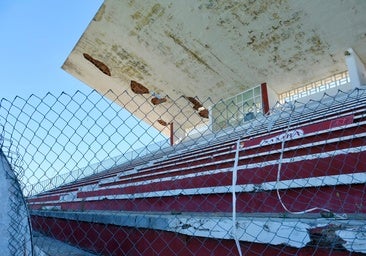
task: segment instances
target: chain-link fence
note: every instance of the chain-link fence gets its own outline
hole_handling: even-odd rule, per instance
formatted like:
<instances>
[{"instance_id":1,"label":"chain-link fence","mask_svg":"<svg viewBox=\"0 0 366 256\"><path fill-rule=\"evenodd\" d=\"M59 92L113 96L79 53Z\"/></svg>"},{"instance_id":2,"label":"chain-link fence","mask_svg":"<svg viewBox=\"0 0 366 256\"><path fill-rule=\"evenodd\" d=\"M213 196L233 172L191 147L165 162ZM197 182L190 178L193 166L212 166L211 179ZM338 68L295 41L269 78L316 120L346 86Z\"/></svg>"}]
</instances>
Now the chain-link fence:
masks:
<instances>
[{"instance_id":1,"label":"chain-link fence","mask_svg":"<svg viewBox=\"0 0 366 256\"><path fill-rule=\"evenodd\" d=\"M27 99L2 100L0 107L1 149L1 250L7 255L46 255L51 247L61 254L62 247L52 243L41 243L47 239L56 239L83 250L85 255L189 255L358 255L366 253L366 185L366 91L358 89L351 92L339 92L333 96L326 95L319 101L277 104L264 115L258 105L245 103L241 105L183 96L177 99L154 98L149 108L140 108L139 102L152 97L126 92L117 96L112 91L103 96L94 91L87 95L82 93L54 95L48 94L43 97L31 96ZM124 109L131 104L135 106L135 116Z\"/></svg>"}]
</instances>

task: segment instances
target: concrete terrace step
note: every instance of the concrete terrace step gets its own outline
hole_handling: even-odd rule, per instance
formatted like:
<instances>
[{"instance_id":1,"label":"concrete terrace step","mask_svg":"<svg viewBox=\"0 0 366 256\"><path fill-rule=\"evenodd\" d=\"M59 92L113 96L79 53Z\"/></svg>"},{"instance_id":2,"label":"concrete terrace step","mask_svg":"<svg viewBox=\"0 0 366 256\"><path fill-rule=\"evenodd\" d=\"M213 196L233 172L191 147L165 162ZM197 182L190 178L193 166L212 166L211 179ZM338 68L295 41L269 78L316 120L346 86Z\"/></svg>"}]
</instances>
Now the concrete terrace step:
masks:
<instances>
[{"instance_id":1,"label":"concrete terrace step","mask_svg":"<svg viewBox=\"0 0 366 256\"><path fill-rule=\"evenodd\" d=\"M285 244L297 248L302 248L312 244L318 244L322 242L323 246L330 249L341 248L348 254L350 252L357 252L366 253L366 242L364 232L365 223L364 221L365 215L361 214L349 214L333 215L333 213L323 213L297 215L291 214L277 214L273 213L263 214L259 213L251 214L238 214L236 219L238 228L235 232L239 240L243 242L253 242L261 244L270 244L274 245ZM33 211L31 214L36 218L52 217L55 220L64 219L68 219L70 224L77 228L77 221L83 221L86 223L103 224L103 228L110 225L128 228L156 230L160 232L168 231L173 238L178 234L188 235L192 237L203 237L217 239L232 239L233 226L232 215L230 214L179 212L164 213L160 212L106 211L78 212L56 211Z\"/></svg>"},{"instance_id":2,"label":"concrete terrace step","mask_svg":"<svg viewBox=\"0 0 366 256\"><path fill-rule=\"evenodd\" d=\"M48 237L37 232L33 232L33 242L36 248L36 255L39 256L94 256L98 254L93 254L89 252L85 251L73 246L55 239Z\"/></svg>"},{"instance_id":3,"label":"concrete terrace step","mask_svg":"<svg viewBox=\"0 0 366 256\"><path fill-rule=\"evenodd\" d=\"M199 166L194 166L176 167L169 170L158 171L158 166L152 172L138 173L126 179L121 177L120 180L105 180L99 184L100 188L96 185L91 187L89 186L84 186L79 189L78 196L69 194L68 199L63 196L61 202L77 201L77 197L83 198L93 196L106 196L124 194L138 193L139 192L143 194L152 191L160 190L164 182L164 191L167 189L186 188L185 180L189 179L191 185L196 184L195 188L227 185L220 182L226 180L230 181L231 174L226 171L220 171L223 167L224 162L232 162L233 159L224 158L213 163L209 162L200 162L196 158L194 162L199 162ZM365 137L364 129L356 130L362 134L356 134L355 128L359 127L355 124L348 124L347 128L337 127L331 128L332 133L343 132L333 140L330 135L326 135L326 141L319 141L308 144L304 144L304 137L300 146L288 140L284 153L284 159L283 168L287 167L286 156L292 157L292 151L296 151L296 160L291 158L293 163L306 160L309 166L313 161L315 165L319 166L320 162L328 162L329 154L326 148L331 147L329 150L333 150L334 143L339 147L345 143L346 147L352 147L348 142L351 138L353 143ZM263 173L265 180L247 181L258 183L275 180L262 172L271 167L272 166L264 167L269 164L262 164L263 161L267 162L272 161L270 165L276 165L277 156L280 151L278 143L276 143L277 147L270 146L267 148L264 146L258 147L265 152L250 151L253 145L248 147L240 157L240 167L245 159L245 173L240 171L239 176L244 175L249 171L257 173ZM332 157L329 161L335 161L347 151L350 158L354 153L343 148L339 153L331 152ZM315 152L318 160L311 160L310 155L313 150L317 150L318 146L322 148L322 158L327 157L324 161L318 159L320 152ZM31 203L41 202L58 201L60 198L45 197L41 198L30 199ZM351 172L337 166L338 171L342 170L343 175ZM364 150L357 150L357 156L362 158ZM307 178L309 177L296 174L295 176L291 176L291 178ZM276 159L269 159L268 155L274 156ZM171 194L164 192L165 197ZM328 169L328 176L330 173L331 169ZM341 173L334 172L333 175ZM299 169L298 165L294 170ZM249 168L252 164L254 168ZM360 170L365 170L359 166ZM192 174L197 172L197 176ZM313 136L310 132L309 136ZM319 174L315 176L323 176ZM204 166L205 172L202 169ZM352 135L350 138L349 133ZM289 180L290 177L286 176Z\"/></svg>"},{"instance_id":4,"label":"concrete terrace step","mask_svg":"<svg viewBox=\"0 0 366 256\"><path fill-rule=\"evenodd\" d=\"M217 151L221 148L229 148L239 137L243 139L250 137L252 139L256 137L268 136L270 134L283 131L289 124L288 118L285 105L268 116L264 116L251 123L251 129L255 128L255 135L247 130L240 128L241 132L236 131L234 137L232 133L223 135L217 134L214 140L207 139L200 145L188 141L174 147L158 157L156 152L146 156L136 159L127 165L125 164L113 168L60 187L44 193L44 195L58 194L63 192L67 193L82 186L89 185L95 185L101 180L109 178L112 180L131 174L131 169L139 172L146 171L159 164L160 167L168 163L177 164L175 163L181 161L190 156L197 157L197 153L201 155L206 152ZM362 90L356 90L349 93L339 92L336 97L326 97L318 102L310 102L306 104L302 104L294 103L294 109L291 127L293 129L313 123L322 122L348 115L361 115L365 112L364 103L366 100L366 91ZM272 127L268 131L270 123ZM191 147L186 144L192 144Z\"/></svg>"}]
</instances>

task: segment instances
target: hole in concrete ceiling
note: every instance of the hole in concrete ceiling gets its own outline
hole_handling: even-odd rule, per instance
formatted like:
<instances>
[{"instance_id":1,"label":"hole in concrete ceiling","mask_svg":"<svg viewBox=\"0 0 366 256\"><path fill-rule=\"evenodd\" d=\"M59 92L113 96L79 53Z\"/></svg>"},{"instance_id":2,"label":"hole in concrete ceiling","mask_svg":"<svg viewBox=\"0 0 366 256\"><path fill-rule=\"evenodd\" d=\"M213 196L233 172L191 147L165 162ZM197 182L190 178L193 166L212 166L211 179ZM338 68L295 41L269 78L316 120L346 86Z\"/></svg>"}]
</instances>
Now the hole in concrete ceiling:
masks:
<instances>
[{"instance_id":1,"label":"hole in concrete ceiling","mask_svg":"<svg viewBox=\"0 0 366 256\"><path fill-rule=\"evenodd\" d=\"M193 104L193 109L198 110L199 110L199 108L203 107L201 103L196 99L193 97L189 97L185 96L186 99Z\"/></svg>"},{"instance_id":2,"label":"hole in concrete ceiling","mask_svg":"<svg viewBox=\"0 0 366 256\"><path fill-rule=\"evenodd\" d=\"M111 76L111 74L110 70L107 65L106 65L102 62L93 58L93 57L86 53L83 53L84 58L88 60L90 62L102 72L105 74L109 76Z\"/></svg>"},{"instance_id":3,"label":"hole in concrete ceiling","mask_svg":"<svg viewBox=\"0 0 366 256\"><path fill-rule=\"evenodd\" d=\"M139 94L148 94L149 92L149 91L146 87L141 84L137 82L132 80L130 84L131 89L134 93Z\"/></svg>"},{"instance_id":4,"label":"hole in concrete ceiling","mask_svg":"<svg viewBox=\"0 0 366 256\"><path fill-rule=\"evenodd\" d=\"M155 97L151 99L151 103L154 105L158 105L163 103L167 101L167 99L165 98L159 98Z\"/></svg>"},{"instance_id":5,"label":"hole in concrete ceiling","mask_svg":"<svg viewBox=\"0 0 366 256\"><path fill-rule=\"evenodd\" d=\"M198 113L201 117L205 118L209 118L209 111L204 107L203 106L196 98L192 97L183 96L187 99L187 100L193 104L193 109L198 111Z\"/></svg>"},{"instance_id":6,"label":"hole in concrete ceiling","mask_svg":"<svg viewBox=\"0 0 366 256\"><path fill-rule=\"evenodd\" d=\"M157 120L159 124L161 124L163 126L168 126L168 123L165 121L161 119L160 119L158 120Z\"/></svg>"},{"instance_id":7,"label":"hole in concrete ceiling","mask_svg":"<svg viewBox=\"0 0 366 256\"><path fill-rule=\"evenodd\" d=\"M198 112L198 113L201 117L205 118L209 118L209 111L207 109L203 109Z\"/></svg>"}]
</instances>

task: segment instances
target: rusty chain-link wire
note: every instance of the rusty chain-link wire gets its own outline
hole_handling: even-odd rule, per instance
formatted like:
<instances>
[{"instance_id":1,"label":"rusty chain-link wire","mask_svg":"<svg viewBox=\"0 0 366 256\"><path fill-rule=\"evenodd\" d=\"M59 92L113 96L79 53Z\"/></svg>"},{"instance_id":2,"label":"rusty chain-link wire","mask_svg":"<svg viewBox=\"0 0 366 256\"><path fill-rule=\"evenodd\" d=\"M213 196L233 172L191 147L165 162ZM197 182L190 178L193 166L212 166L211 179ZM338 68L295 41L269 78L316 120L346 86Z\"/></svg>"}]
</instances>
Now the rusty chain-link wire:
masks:
<instances>
[{"instance_id":1,"label":"rusty chain-link wire","mask_svg":"<svg viewBox=\"0 0 366 256\"><path fill-rule=\"evenodd\" d=\"M127 92L117 95L110 91L103 96L94 91L87 95L82 93L38 96L33 95L28 98L2 99L0 104L2 220L2 248L6 248L7 255L47 255L40 238L53 238L95 255L361 255L366 253L365 187L366 179L366 90L357 89L350 92L339 91L335 96L325 95L320 101L278 103L265 115L257 104L239 106L235 103L190 97L165 100L151 105L151 109L139 109L139 101L148 97ZM135 105L138 118L126 111L126 105Z\"/></svg>"}]
</instances>

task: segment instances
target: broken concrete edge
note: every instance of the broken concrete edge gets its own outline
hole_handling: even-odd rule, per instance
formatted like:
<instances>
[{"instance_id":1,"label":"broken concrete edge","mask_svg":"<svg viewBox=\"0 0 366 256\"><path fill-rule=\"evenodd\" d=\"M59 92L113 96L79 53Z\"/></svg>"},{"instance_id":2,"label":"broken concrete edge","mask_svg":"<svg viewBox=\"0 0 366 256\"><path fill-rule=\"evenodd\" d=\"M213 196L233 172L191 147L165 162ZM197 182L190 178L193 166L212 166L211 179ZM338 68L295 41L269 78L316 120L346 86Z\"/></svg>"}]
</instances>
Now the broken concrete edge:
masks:
<instances>
[{"instance_id":1,"label":"broken concrete edge","mask_svg":"<svg viewBox=\"0 0 366 256\"><path fill-rule=\"evenodd\" d=\"M364 215L350 215L348 219L322 218L320 214L295 215L287 214L240 214L236 219L236 236L240 241L247 242L263 243L275 245L284 244L293 247L300 248L322 242L322 245L331 248L341 248L350 251L361 252L366 253L366 223ZM56 218L93 223L113 225L136 228L142 228L174 232L186 235L219 239L233 239L232 218L230 214L204 213L181 213L126 212L102 211L81 212L75 211L49 211L40 210L36 211L32 211L31 215L36 216ZM335 236L338 242L335 244Z\"/></svg>"}]
</instances>

